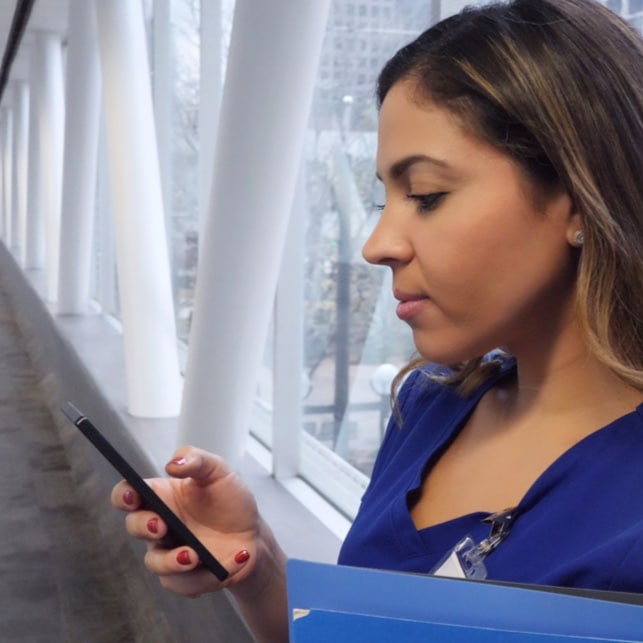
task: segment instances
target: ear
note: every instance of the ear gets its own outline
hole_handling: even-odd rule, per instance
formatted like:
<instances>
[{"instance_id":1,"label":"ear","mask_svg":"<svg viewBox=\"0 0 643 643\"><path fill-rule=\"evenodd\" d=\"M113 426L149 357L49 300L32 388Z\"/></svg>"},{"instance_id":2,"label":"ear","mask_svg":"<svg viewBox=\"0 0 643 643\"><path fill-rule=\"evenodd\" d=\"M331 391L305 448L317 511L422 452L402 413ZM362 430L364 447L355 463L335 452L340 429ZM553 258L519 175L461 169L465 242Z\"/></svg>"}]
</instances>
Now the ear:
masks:
<instances>
[{"instance_id":1,"label":"ear","mask_svg":"<svg viewBox=\"0 0 643 643\"><path fill-rule=\"evenodd\" d=\"M566 217L566 224L565 228L567 241L572 247L582 247L584 240L584 229L582 219L577 209L573 200L569 195L565 195L565 199L566 203L563 207L565 208L564 216Z\"/></svg>"}]
</instances>

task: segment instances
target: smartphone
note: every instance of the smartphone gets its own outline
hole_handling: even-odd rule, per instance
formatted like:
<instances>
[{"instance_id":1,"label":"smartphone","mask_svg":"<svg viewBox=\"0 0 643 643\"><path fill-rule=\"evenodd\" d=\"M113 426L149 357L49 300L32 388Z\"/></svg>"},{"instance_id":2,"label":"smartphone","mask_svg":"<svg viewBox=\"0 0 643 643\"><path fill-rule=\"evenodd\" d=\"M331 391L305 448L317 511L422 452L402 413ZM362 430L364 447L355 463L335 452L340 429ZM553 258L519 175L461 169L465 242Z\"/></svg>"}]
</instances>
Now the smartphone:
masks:
<instances>
[{"instance_id":1,"label":"smartphone","mask_svg":"<svg viewBox=\"0 0 643 643\"><path fill-rule=\"evenodd\" d=\"M167 541L173 547L184 545L191 547L197 554L202 564L214 574L221 582L228 577L228 572L187 527L111 444L83 413L76 408L71 402L67 402L60 408L63 413L84 435L141 496L144 501L143 507L157 513L166 523L169 537Z\"/></svg>"}]
</instances>

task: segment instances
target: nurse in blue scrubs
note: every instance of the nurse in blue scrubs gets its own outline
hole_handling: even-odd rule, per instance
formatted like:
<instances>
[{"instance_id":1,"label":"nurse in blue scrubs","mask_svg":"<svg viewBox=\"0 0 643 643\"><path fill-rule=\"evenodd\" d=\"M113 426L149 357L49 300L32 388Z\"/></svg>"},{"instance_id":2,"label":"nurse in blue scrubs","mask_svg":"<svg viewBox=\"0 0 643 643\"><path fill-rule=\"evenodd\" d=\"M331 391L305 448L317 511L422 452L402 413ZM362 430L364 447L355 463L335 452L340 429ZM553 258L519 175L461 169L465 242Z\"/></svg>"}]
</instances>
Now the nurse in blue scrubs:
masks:
<instances>
[{"instance_id":1,"label":"nurse in blue scrubs","mask_svg":"<svg viewBox=\"0 0 643 643\"><path fill-rule=\"evenodd\" d=\"M638 33L594 0L516 0L467 10L432 27L390 59L378 81L380 120L376 171L387 193L379 221L363 250L367 261L392 270L398 317L411 327L420 358L402 372L394 401L394 412L358 515L342 549L340 564L467 576L480 573L492 580L643 592L643 180L643 44ZM288 640L284 554L243 483L218 456L184 446L167 466L168 477L151 483L231 573L223 584L201 566L190 548L163 549L165 527L160 517L139 508L140 498L125 482L115 486L113 504L127 512L127 530L149 544L145 564L171 592L192 596L228 587L258 641Z\"/></svg>"}]
</instances>

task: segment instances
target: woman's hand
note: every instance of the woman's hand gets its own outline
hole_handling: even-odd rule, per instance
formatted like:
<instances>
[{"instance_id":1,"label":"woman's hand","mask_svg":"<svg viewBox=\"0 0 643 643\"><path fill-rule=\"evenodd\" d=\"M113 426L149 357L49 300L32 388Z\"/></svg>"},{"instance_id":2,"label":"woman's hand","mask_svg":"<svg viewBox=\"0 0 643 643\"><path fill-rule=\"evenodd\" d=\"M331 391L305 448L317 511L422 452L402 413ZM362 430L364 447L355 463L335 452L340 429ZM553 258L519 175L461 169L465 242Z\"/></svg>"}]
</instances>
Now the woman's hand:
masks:
<instances>
[{"instance_id":1,"label":"woman's hand","mask_svg":"<svg viewBox=\"0 0 643 643\"><path fill-rule=\"evenodd\" d=\"M219 456L192 447L182 447L165 468L171 478L155 478L147 481L153 489L202 543L229 572L228 578L222 583L207 569L200 565L195 551L186 546L170 549L162 545L168 527L156 513L141 508L141 496L123 480L112 489L111 500L114 506L127 512L126 528L131 535L148 543L145 564L150 571L158 575L163 587L180 595L194 597L226 587L231 591L257 641L287 641L288 624L285 570L286 557L268 527L259 514L255 499L242 481Z\"/></svg>"},{"instance_id":2,"label":"woman's hand","mask_svg":"<svg viewBox=\"0 0 643 643\"><path fill-rule=\"evenodd\" d=\"M229 587L234 594L254 596L272 584L275 573L282 577L285 556L275 541L270 530L260 517L254 497L241 480L219 456L191 447L182 447L176 453L165 469L172 478L155 478L147 481L153 489L229 572L229 577L222 583L210 571L200 565L197 554L186 545L171 550L164 546L163 540L167 533L167 526L156 513L140 508L142 497L124 480L113 488L111 499L113 506L128 512L125 525L132 536L146 541L148 550L144 560L147 568L160 577L161 583L168 590L191 597Z\"/></svg>"}]
</instances>

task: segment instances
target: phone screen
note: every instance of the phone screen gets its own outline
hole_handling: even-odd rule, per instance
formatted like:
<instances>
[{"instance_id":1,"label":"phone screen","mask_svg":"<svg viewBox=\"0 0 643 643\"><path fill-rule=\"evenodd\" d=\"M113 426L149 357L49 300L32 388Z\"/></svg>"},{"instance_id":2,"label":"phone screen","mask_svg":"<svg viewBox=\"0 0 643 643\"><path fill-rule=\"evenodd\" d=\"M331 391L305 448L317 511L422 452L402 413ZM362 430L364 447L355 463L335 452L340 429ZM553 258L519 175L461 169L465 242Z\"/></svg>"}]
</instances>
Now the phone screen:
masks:
<instances>
[{"instance_id":1,"label":"phone screen","mask_svg":"<svg viewBox=\"0 0 643 643\"><path fill-rule=\"evenodd\" d=\"M64 414L85 436L111 464L132 486L143 498L145 508L155 512L164 520L168 528L168 535L167 544L171 543L173 547L183 545L191 547L197 554L202 564L207 568L221 581L225 580L228 576L228 572L220 563L154 491L82 412L70 402L66 402L61 409Z\"/></svg>"}]
</instances>

